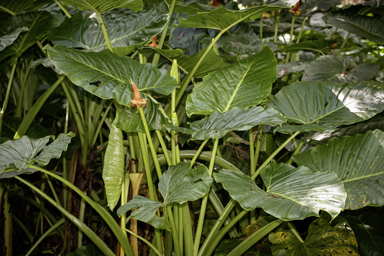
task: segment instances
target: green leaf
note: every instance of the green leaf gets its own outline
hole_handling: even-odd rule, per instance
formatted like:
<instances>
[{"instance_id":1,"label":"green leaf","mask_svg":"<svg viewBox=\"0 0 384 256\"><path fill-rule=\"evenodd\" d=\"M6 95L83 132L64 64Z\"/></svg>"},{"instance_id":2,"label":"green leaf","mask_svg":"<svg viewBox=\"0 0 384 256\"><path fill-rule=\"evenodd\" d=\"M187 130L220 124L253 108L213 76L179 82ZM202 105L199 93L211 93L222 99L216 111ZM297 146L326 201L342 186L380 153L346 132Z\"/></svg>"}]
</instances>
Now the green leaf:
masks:
<instances>
[{"instance_id":1,"label":"green leaf","mask_svg":"<svg viewBox=\"0 0 384 256\"><path fill-rule=\"evenodd\" d=\"M122 185L124 178L125 173L124 166L124 158L123 135L121 129L117 128L116 125L118 119L117 115L114 120L110 129L109 137L104 159L103 164L103 172L102 177L104 181L105 189L106 196L109 208L113 211L118 202L120 198Z\"/></svg>"},{"instance_id":2,"label":"green leaf","mask_svg":"<svg viewBox=\"0 0 384 256\"><path fill-rule=\"evenodd\" d=\"M356 15L352 15L332 14L328 13L324 18L325 22L336 27L341 28L349 32L376 42L384 42L384 22L382 19L365 16Z\"/></svg>"},{"instance_id":3,"label":"green leaf","mask_svg":"<svg viewBox=\"0 0 384 256\"><path fill-rule=\"evenodd\" d=\"M285 46L277 50L277 52L296 52L304 50L314 50L322 53L322 51L326 49L336 41L332 41L321 39L317 40L305 41L295 44L293 44L289 46Z\"/></svg>"},{"instance_id":4,"label":"green leaf","mask_svg":"<svg viewBox=\"0 0 384 256\"><path fill-rule=\"evenodd\" d=\"M192 93L188 96L186 106L188 116L195 114L202 114L206 115L216 111L223 113L233 108L245 108L254 105L260 104L262 100L270 93L272 84L275 80L277 76L277 67L275 58L272 50L267 46L263 46L262 50L250 57L225 67L206 76L202 82L196 85Z\"/></svg>"},{"instance_id":5,"label":"green leaf","mask_svg":"<svg viewBox=\"0 0 384 256\"><path fill-rule=\"evenodd\" d=\"M169 203L176 202L181 204L188 201L194 201L202 197L210 190L212 179L209 174L207 168L203 165L199 165L199 167L193 170L190 166L191 162L189 161L187 162L181 162L176 165L170 166L160 179L159 185L159 189L164 199L164 203Z\"/></svg>"},{"instance_id":6,"label":"green leaf","mask_svg":"<svg viewBox=\"0 0 384 256\"><path fill-rule=\"evenodd\" d=\"M313 82L301 81L285 87L278 92L268 106L274 108L288 118L288 121L297 124L302 124L299 126L276 127L275 131L283 133L288 133L296 131L306 131L310 130L321 131L325 131L330 130L342 125L348 125L368 119L381 112L384 108L382 103L384 99L383 86L378 84L365 82L361 83L349 84L342 85L333 83L319 82Z\"/></svg>"},{"instance_id":7,"label":"green leaf","mask_svg":"<svg viewBox=\"0 0 384 256\"><path fill-rule=\"evenodd\" d=\"M163 30L168 20L168 15L169 11L166 2L159 0L154 1L150 1L151 4L147 6L142 12L136 13L127 9L119 9L108 12L102 15L103 21L113 48L118 47L125 47L143 44L157 35ZM93 13L84 10L84 12L75 14L71 19L67 19L58 27L52 30L49 37L54 44L74 48L82 48L88 51L100 51L107 48L98 17Z\"/></svg>"},{"instance_id":8,"label":"green leaf","mask_svg":"<svg viewBox=\"0 0 384 256\"><path fill-rule=\"evenodd\" d=\"M35 6L35 2L37 1L25 0L20 0L16 1L12 0L2 0L0 4L0 11L2 12L6 12L10 14L14 15L23 11L30 10L34 8Z\"/></svg>"},{"instance_id":9,"label":"green leaf","mask_svg":"<svg viewBox=\"0 0 384 256\"><path fill-rule=\"evenodd\" d=\"M247 21L251 17L257 14L272 11L276 11L281 9L283 7L273 6L258 6L254 7L248 8L246 10L240 11L229 10L223 7L218 8L210 11L211 12L204 12L198 13L194 16L190 16L186 19L180 19L179 22L178 27L187 27L204 28L222 30L227 30L234 25L239 23L242 21Z\"/></svg>"},{"instance_id":10,"label":"green leaf","mask_svg":"<svg viewBox=\"0 0 384 256\"><path fill-rule=\"evenodd\" d=\"M169 125L165 125L167 129L175 130L184 133L192 135L192 140L204 140L208 138L221 138L229 132L234 130L241 131L247 130L259 124L266 124L274 126L285 122L285 118L275 110L269 109L264 110L261 106L255 106L249 109L245 109L233 108L225 113L213 112L210 116L190 124L190 128L186 128Z\"/></svg>"},{"instance_id":11,"label":"green leaf","mask_svg":"<svg viewBox=\"0 0 384 256\"><path fill-rule=\"evenodd\" d=\"M170 61L172 62L175 58L177 61L178 67L186 73L191 72L194 67L206 50L207 49L200 50L196 55L188 56L184 55L183 50L179 49L170 49L166 50L157 48L144 48L141 52L149 57L153 52L159 53ZM222 67L227 65L225 61L212 49L208 54L195 72L194 77L202 78L208 74Z\"/></svg>"},{"instance_id":12,"label":"green leaf","mask_svg":"<svg viewBox=\"0 0 384 256\"><path fill-rule=\"evenodd\" d=\"M15 30L18 28L22 28L24 31L28 28L28 31L19 34L16 40L10 45L0 52L0 60L10 57L13 59L20 56L30 47L40 40L53 28L59 25L61 19L47 12L43 11L44 12L30 12L19 14L10 18L8 18L4 21L2 21L0 29L0 36L3 37L5 32Z\"/></svg>"},{"instance_id":13,"label":"green leaf","mask_svg":"<svg viewBox=\"0 0 384 256\"><path fill-rule=\"evenodd\" d=\"M236 55L241 55L246 54L251 55L256 53L262 49L263 45L268 45L273 51L276 50L277 46L275 43L265 42L260 42L259 37L254 34L250 35L243 32L241 33L229 33L222 36L219 39L216 43L217 47L222 49L228 53L232 53ZM202 40L203 44L209 45L211 41L210 37Z\"/></svg>"},{"instance_id":14,"label":"green leaf","mask_svg":"<svg viewBox=\"0 0 384 256\"><path fill-rule=\"evenodd\" d=\"M261 190L249 176L244 174L223 169L213 175L217 183L220 182L229 193L233 199L239 202L243 209L250 211L258 207L263 208L264 211L276 217L286 221L303 219L310 216L319 216L319 210L327 211L331 215L333 219L338 215L344 206L346 195L342 184L334 174L315 172L303 166L296 169L290 165L272 163L263 169L260 174L266 187L266 191Z\"/></svg>"},{"instance_id":15,"label":"green leaf","mask_svg":"<svg viewBox=\"0 0 384 256\"><path fill-rule=\"evenodd\" d=\"M300 6L302 10L302 15L307 15L313 12L314 8L316 8L315 10L323 11L327 11L333 7L334 7L342 2L342 0L310 0L306 2Z\"/></svg>"},{"instance_id":16,"label":"green leaf","mask_svg":"<svg viewBox=\"0 0 384 256\"><path fill-rule=\"evenodd\" d=\"M358 135L351 137L347 136L340 138L333 138L324 145L321 145L301 154L294 156L294 161L300 164L308 166L312 169L317 171L326 173L333 172L343 183L348 196L346 202L346 209L358 209L369 205L376 206L380 206L384 205L384 160L382 156L384 153L384 132L378 130L370 131L363 135Z\"/></svg>"},{"instance_id":17,"label":"green leaf","mask_svg":"<svg viewBox=\"0 0 384 256\"><path fill-rule=\"evenodd\" d=\"M104 254L94 245L92 244L84 246L82 246L77 248L75 251L68 254L66 255L69 256L100 256Z\"/></svg>"},{"instance_id":18,"label":"green leaf","mask_svg":"<svg viewBox=\"0 0 384 256\"><path fill-rule=\"evenodd\" d=\"M349 215L345 216L355 235L359 246L360 256L379 255L383 255L384 249L384 236L382 231L384 230L384 223L381 215L373 212L367 212L355 218L355 217Z\"/></svg>"},{"instance_id":19,"label":"green leaf","mask_svg":"<svg viewBox=\"0 0 384 256\"><path fill-rule=\"evenodd\" d=\"M146 132L142 122L139 112L134 108L130 108L126 107L121 111L120 111L116 126L126 132ZM144 109L144 113L148 126L149 130L162 130L164 129L163 125L170 123L169 119L165 116L163 114L160 110L158 105L152 101L148 101L147 107ZM142 97L145 98L147 97Z\"/></svg>"},{"instance_id":20,"label":"green leaf","mask_svg":"<svg viewBox=\"0 0 384 256\"><path fill-rule=\"evenodd\" d=\"M305 62L300 61L296 62L290 62L282 64L277 65L278 78L279 77L281 77L287 74L300 72L304 70L305 70L308 65L309 62Z\"/></svg>"},{"instance_id":21,"label":"green leaf","mask_svg":"<svg viewBox=\"0 0 384 256\"><path fill-rule=\"evenodd\" d=\"M347 70L350 64L348 59L343 59L333 56L321 56L315 61L311 63L305 67L305 71L303 75L303 81L321 81L341 83L352 82L361 82L366 81L373 77L379 70L379 67L380 66L368 63L360 65L356 67L351 70Z\"/></svg>"},{"instance_id":22,"label":"green leaf","mask_svg":"<svg viewBox=\"0 0 384 256\"><path fill-rule=\"evenodd\" d=\"M132 218L142 221L151 225L156 228L169 230L168 226L165 222L164 217L157 217L157 210L161 207L166 205L152 200L151 200L139 195L135 195L131 201L126 204L122 206L117 210L117 215L122 216L126 212L135 208L139 208L133 212L128 218L127 216L127 221Z\"/></svg>"},{"instance_id":23,"label":"green leaf","mask_svg":"<svg viewBox=\"0 0 384 256\"><path fill-rule=\"evenodd\" d=\"M38 139L29 139L26 135L17 140L10 140L0 145L0 173L1 173L13 170L17 172L28 167L33 164L37 164L41 166L47 165L52 158L60 158L62 152L67 150L68 145L75 134L71 132L67 134L60 134L57 139L48 145L46 145L52 136L48 136Z\"/></svg>"},{"instance_id":24,"label":"green leaf","mask_svg":"<svg viewBox=\"0 0 384 256\"><path fill-rule=\"evenodd\" d=\"M355 237L351 229L348 224L344 219L339 217L330 223L330 218L320 218L311 223L304 243L301 243L291 231L283 232L270 233L269 238L273 245L271 247L273 255L335 255L348 256L346 255L356 256L360 255Z\"/></svg>"},{"instance_id":25,"label":"green leaf","mask_svg":"<svg viewBox=\"0 0 384 256\"><path fill-rule=\"evenodd\" d=\"M181 3L175 6L174 11L175 12L180 12L189 15L194 15L200 12L208 12L217 8L213 6L202 4L195 2L187 2L185 3Z\"/></svg>"},{"instance_id":26,"label":"green leaf","mask_svg":"<svg viewBox=\"0 0 384 256\"><path fill-rule=\"evenodd\" d=\"M13 31L9 33L6 34L2 33L3 31L0 32L3 36L0 37L0 51L4 50L7 46L12 45L14 42L18 37L21 32L29 31L28 30L28 28L24 27L20 27L22 28L17 28ZM0 29L2 29L1 27Z\"/></svg>"},{"instance_id":27,"label":"green leaf","mask_svg":"<svg viewBox=\"0 0 384 256\"><path fill-rule=\"evenodd\" d=\"M119 8L125 8L130 9L135 11L139 11L142 10L143 6L143 0L63 0L62 2L65 4L75 6L81 10L87 10L102 13L107 12L107 11Z\"/></svg>"},{"instance_id":28,"label":"green leaf","mask_svg":"<svg viewBox=\"0 0 384 256\"><path fill-rule=\"evenodd\" d=\"M141 64L128 57L120 57L107 50L100 52L84 52L60 46L55 46L55 48L47 47L48 55L55 66L64 72L72 81L72 82L93 94L104 99L111 99L113 98L123 105L130 106L130 102L133 95L131 89L130 79L132 79L140 91L150 90L162 94L170 94L177 85L175 80L164 70L160 70L150 64Z\"/></svg>"}]
</instances>

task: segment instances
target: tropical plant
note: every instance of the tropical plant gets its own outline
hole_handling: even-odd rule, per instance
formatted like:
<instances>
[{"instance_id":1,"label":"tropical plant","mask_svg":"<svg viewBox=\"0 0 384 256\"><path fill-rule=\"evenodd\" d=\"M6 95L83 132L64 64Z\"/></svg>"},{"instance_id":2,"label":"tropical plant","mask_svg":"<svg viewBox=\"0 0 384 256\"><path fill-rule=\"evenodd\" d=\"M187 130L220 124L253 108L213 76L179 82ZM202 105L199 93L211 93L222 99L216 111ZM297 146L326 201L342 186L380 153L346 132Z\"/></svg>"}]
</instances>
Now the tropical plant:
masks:
<instances>
[{"instance_id":1,"label":"tropical plant","mask_svg":"<svg viewBox=\"0 0 384 256\"><path fill-rule=\"evenodd\" d=\"M304 3L293 1L229 1L225 4L214 1L138 0L64 0L10 1L1 2L0 51L2 78L0 124L0 199L1 255L28 255L43 253L62 255L251 255L369 255L382 252L380 226L384 200L384 136L382 118L384 107L383 64L382 1L353 6L339 6L340 1L309 0ZM13 238L24 243L19 249L12 245ZM57 246L49 246L48 239L56 242Z\"/></svg>"}]
</instances>

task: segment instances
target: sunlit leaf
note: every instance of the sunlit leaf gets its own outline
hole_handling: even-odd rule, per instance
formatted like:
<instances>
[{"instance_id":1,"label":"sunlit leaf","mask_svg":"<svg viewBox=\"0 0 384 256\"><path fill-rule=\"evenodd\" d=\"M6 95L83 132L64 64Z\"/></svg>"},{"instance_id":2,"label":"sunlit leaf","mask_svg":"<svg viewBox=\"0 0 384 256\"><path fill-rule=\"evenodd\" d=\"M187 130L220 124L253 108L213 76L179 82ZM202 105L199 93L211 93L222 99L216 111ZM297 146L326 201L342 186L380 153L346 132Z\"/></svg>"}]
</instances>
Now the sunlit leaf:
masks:
<instances>
[{"instance_id":1,"label":"sunlit leaf","mask_svg":"<svg viewBox=\"0 0 384 256\"><path fill-rule=\"evenodd\" d=\"M0 173L1 173L13 170L17 172L28 167L33 164L37 164L41 166L47 165L52 158L60 158L62 152L67 150L68 145L75 134L71 132L67 134L60 134L56 140L47 145L52 136L48 136L38 139L31 139L26 136L24 136L17 140L9 140L0 145Z\"/></svg>"},{"instance_id":2,"label":"sunlit leaf","mask_svg":"<svg viewBox=\"0 0 384 256\"><path fill-rule=\"evenodd\" d=\"M133 97L130 81L131 78L140 91L153 91L162 94L170 94L177 85L175 80L164 70L160 70L150 64L142 64L127 57L120 57L107 50L100 52L84 52L60 46L55 46L55 48L50 47L46 47L50 58L54 65L65 73L76 85L80 86L89 92L99 97L106 99L116 99L121 105L130 106L130 102Z\"/></svg>"},{"instance_id":3,"label":"sunlit leaf","mask_svg":"<svg viewBox=\"0 0 384 256\"><path fill-rule=\"evenodd\" d=\"M201 82L196 85L192 93L188 97L186 105L188 115L199 114L210 114L215 111L223 113L233 108L243 108L258 104L270 93L272 84L275 80L277 76L277 69L276 60L270 47L263 46L262 50L246 59L240 61L211 73Z\"/></svg>"},{"instance_id":4,"label":"sunlit leaf","mask_svg":"<svg viewBox=\"0 0 384 256\"><path fill-rule=\"evenodd\" d=\"M119 8L125 8L130 9L135 11L139 11L142 10L143 6L143 0L63 0L62 2L68 5L70 5L75 6L81 10L86 10L98 12L103 13L108 11L111 10Z\"/></svg>"},{"instance_id":5,"label":"sunlit leaf","mask_svg":"<svg viewBox=\"0 0 384 256\"><path fill-rule=\"evenodd\" d=\"M303 244L301 243L291 231L284 232L269 233L269 239L272 244L272 255L335 255L348 256L346 255L356 256L360 255L355 237L351 229L345 219L339 217L330 223L330 218L320 218L311 223L309 227L308 234Z\"/></svg>"},{"instance_id":6,"label":"sunlit leaf","mask_svg":"<svg viewBox=\"0 0 384 256\"><path fill-rule=\"evenodd\" d=\"M102 15L104 24L108 32L108 36L111 43L112 47L125 47L132 46L144 43L151 39L162 31L168 20L168 15L169 11L167 5L164 1L158 0L156 1L150 1L151 4L147 6L143 11L136 13L127 9L119 9L110 11ZM51 31L50 38L54 44L60 45L73 48L82 48L88 51L100 51L107 48L98 17L95 13L85 11L74 15L71 19L67 19L58 27Z\"/></svg>"},{"instance_id":7,"label":"sunlit leaf","mask_svg":"<svg viewBox=\"0 0 384 256\"><path fill-rule=\"evenodd\" d=\"M336 174L339 179L343 182L345 189L348 195L346 203L346 209L358 209L369 205L376 206L380 206L384 205L384 161L383 157L384 151L384 133L378 129L374 131L370 131L363 135L357 135L352 137L346 136L340 138L333 138L324 145L321 145L301 154L294 156L294 161L298 163L309 167L314 170L327 173L331 172Z\"/></svg>"},{"instance_id":8,"label":"sunlit leaf","mask_svg":"<svg viewBox=\"0 0 384 256\"><path fill-rule=\"evenodd\" d=\"M221 138L229 132L234 130L241 131L247 130L259 124L278 125L285 122L285 118L275 110L269 109L264 110L262 107L256 106L249 109L245 109L233 108L225 113L213 112L210 116L190 124L190 128L177 127L170 125L166 125L167 129L175 130L183 133L192 135L192 140L204 140L208 138Z\"/></svg>"},{"instance_id":9,"label":"sunlit leaf","mask_svg":"<svg viewBox=\"0 0 384 256\"><path fill-rule=\"evenodd\" d=\"M307 131L311 130L320 131L329 131L339 126L351 124L368 119L381 112L384 108L383 102L384 98L384 88L382 85L367 82L341 85L333 83L319 82L308 82L304 81L295 83L285 87L278 92L268 106L274 108L288 118L288 121L299 125L294 125L279 127L274 131L285 133L297 131Z\"/></svg>"},{"instance_id":10,"label":"sunlit leaf","mask_svg":"<svg viewBox=\"0 0 384 256\"><path fill-rule=\"evenodd\" d=\"M303 166L298 168L284 164L276 164L272 163L259 173L264 181L266 191L260 189L251 178L247 175L223 169L214 174L215 182L220 182L229 193L233 199L239 202L243 209L250 211L258 207L263 209L266 212L276 217L287 221L303 219L310 216L319 216L319 210L327 211L334 219L338 215L344 206L346 195L342 184L338 178L332 173L325 173L315 172Z\"/></svg>"}]
</instances>

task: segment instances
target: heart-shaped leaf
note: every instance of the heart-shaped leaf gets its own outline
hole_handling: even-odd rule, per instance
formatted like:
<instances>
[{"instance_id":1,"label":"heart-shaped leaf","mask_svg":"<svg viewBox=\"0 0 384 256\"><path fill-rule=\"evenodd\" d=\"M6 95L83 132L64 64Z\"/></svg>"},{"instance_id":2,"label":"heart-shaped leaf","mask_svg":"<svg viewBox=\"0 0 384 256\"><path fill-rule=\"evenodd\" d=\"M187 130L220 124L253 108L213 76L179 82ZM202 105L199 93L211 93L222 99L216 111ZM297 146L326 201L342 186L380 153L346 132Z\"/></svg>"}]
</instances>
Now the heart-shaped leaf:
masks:
<instances>
[{"instance_id":1,"label":"heart-shaped leaf","mask_svg":"<svg viewBox=\"0 0 384 256\"><path fill-rule=\"evenodd\" d=\"M275 131L283 133L288 133L296 131L306 131L310 130L321 131L331 130L339 126L351 124L368 119L381 112L384 108L383 102L384 98L384 86L367 82L342 85L333 83L317 82L311 82L301 81L285 87L278 92L268 106L274 108L288 118L289 122L300 124L300 126L285 126L276 128Z\"/></svg>"},{"instance_id":2,"label":"heart-shaped leaf","mask_svg":"<svg viewBox=\"0 0 384 256\"><path fill-rule=\"evenodd\" d=\"M301 154L294 156L294 161L298 163L309 167L314 170L327 173L332 171L343 183L346 191L348 195L346 203L346 209L358 209L369 205L376 206L380 206L384 205L384 160L382 156L384 153L384 132L378 130L370 131L363 135L356 135L352 137L347 136L340 138L333 138L324 145L321 145Z\"/></svg>"},{"instance_id":3,"label":"heart-shaped leaf","mask_svg":"<svg viewBox=\"0 0 384 256\"><path fill-rule=\"evenodd\" d=\"M52 158L60 158L62 152L67 150L68 145L75 134L71 132L67 134L60 134L57 139L48 145L46 145L52 136L48 136L38 139L31 139L26 136L24 136L17 140L9 140L0 145L0 173L7 172L13 170L17 172L28 167L33 164L37 164L41 166L47 165Z\"/></svg>"},{"instance_id":4,"label":"heart-shaped leaf","mask_svg":"<svg viewBox=\"0 0 384 256\"><path fill-rule=\"evenodd\" d=\"M11 44L7 46L4 50L0 52L0 60L10 57L13 59L20 56L30 47L38 41L42 39L51 29L59 25L61 19L47 12L44 11L40 12L27 12L16 15L1 21L0 36L3 37L11 31L17 30L19 28L27 32L20 33L16 40Z\"/></svg>"},{"instance_id":5,"label":"heart-shaped leaf","mask_svg":"<svg viewBox=\"0 0 384 256\"><path fill-rule=\"evenodd\" d=\"M108 144L105 154L103 163L103 172L102 177L104 182L107 201L108 202L108 206L112 212L120 198L121 193L121 189L124 178L125 171L124 168L124 156L123 135L121 129L117 128L116 125L118 119L117 115L111 126L109 135Z\"/></svg>"},{"instance_id":6,"label":"heart-shaped leaf","mask_svg":"<svg viewBox=\"0 0 384 256\"><path fill-rule=\"evenodd\" d=\"M339 217L331 222L329 218L320 218L311 223L309 227L308 234L304 242L302 244L291 231L271 233L268 238L273 245L271 247L273 255L345 255L358 256L359 254L358 246L353 232L345 219Z\"/></svg>"},{"instance_id":7,"label":"heart-shaped leaf","mask_svg":"<svg viewBox=\"0 0 384 256\"><path fill-rule=\"evenodd\" d=\"M187 97L186 110L188 115L198 114L202 114L206 115L216 111L223 113L233 108L244 108L258 104L270 93L272 84L275 80L277 76L277 66L273 51L267 46L263 46L262 50L250 57L225 67L206 76L202 82L196 85L192 93Z\"/></svg>"},{"instance_id":8,"label":"heart-shaped leaf","mask_svg":"<svg viewBox=\"0 0 384 256\"><path fill-rule=\"evenodd\" d=\"M143 6L143 0L63 0L62 2L65 4L75 6L81 10L87 10L102 13L115 9L120 8L125 8L130 9L136 11L138 11L142 10Z\"/></svg>"},{"instance_id":9,"label":"heart-shaped leaf","mask_svg":"<svg viewBox=\"0 0 384 256\"><path fill-rule=\"evenodd\" d=\"M47 47L48 55L55 66L61 70L77 85L83 88L89 92L99 97L106 99L115 98L121 105L130 106L132 96L130 80L131 78L140 91L150 90L162 94L170 94L177 86L176 81L164 70L160 70L150 64L141 64L128 57L120 57L107 50L100 52L84 52L60 46L55 46L55 48Z\"/></svg>"},{"instance_id":10,"label":"heart-shaped leaf","mask_svg":"<svg viewBox=\"0 0 384 256\"><path fill-rule=\"evenodd\" d=\"M365 16L356 15L352 15L332 14L328 13L324 18L325 22L336 27L341 28L349 32L376 42L384 42L384 22L382 19Z\"/></svg>"},{"instance_id":11,"label":"heart-shaped leaf","mask_svg":"<svg viewBox=\"0 0 384 256\"><path fill-rule=\"evenodd\" d=\"M192 140L204 140L208 138L221 138L229 132L234 130L241 131L247 130L259 124L266 124L274 126L285 122L285 118L275 110L269 109L264 110L261 106L255 106L249 109L245 109L233 108L225 113L213 112L210 116L190 124L190 128L186 128L169 125L165 125L167 129L174 130L187 134L192 134Z\"/></svg>"},{"instance_id":12,"label":"heart-shaped leaf","mask_svg":"<svg viewBox=\"0 0 384 256\"><path fill-rule=\"evenodd\" d=\"M167 4L163 1L162 0L150 1L151 4L146 7L143 11L136 13L127 9L119 9L107 12L102 15L103 22L108 32L108 36L111 43L112 47L125 47L132 46L144 43L151 39L162 31L168 20L169 12ZM74 48L82 48L88 51L100 51L107 48L98 17L93 13L84 10L84 12L75 14L71 19L67 19L58 27L51 31L50 38L54 44Z\"/></svg>"},{"instance_id":13,"label":"heart-shaped leaf","mask_svg":"<svg viewBox=\"0 0 384 256\"><path fill-rule=\"evenodd\" d=\"M321 56L315 61L306 66L305 71L303 75L303 81L316 81L335 82L339 83L354 82L362 82L368 80L374 76L379 70L379 67L380 66L368 63L360 65L356 67L349 71L348 69L349 65L349 59L343 59L333 56Z\"/></svg>"},{"instance_id":14,"label":"heart-shaped leaf","mask_svg":"<svg viewBox=\"0 0 384 256\"><path fill-rule=\"evenodd\" d=\"M325 173L315 172L303 166L296 169L290 165L272 163L260 172L260 174L266 187L266 191L261 190L249 176L242 173L239 173L224 169L214 174L215 181L222 183L225 190L227 190L233 199L239 202L243 209L250 211L258 207L263 208L265 212L286 221L303 219L310 216L319 216L319 211L322 210L326 211L334 218L338 215L344 206L346 195L342 184L338 178L333 173Z\"/></svg>"},{"instance_id":15,"label":"heart-shaped leaf","mask_svg":"<svg viewBox=\"0 0 384 256\"><path fill-rule=\"evenodd\" d=\"M157 217L157 210L162 207L166 205L152 200L151 200L139 195L135 195L131 201L126 204L122 206L117 210L117 215L122 216L126 212L135 208L139 208L133 212L128 218L127 216L127 221L132 218L142 221L151 225L156 228L169 230L168 226L165 222L164 217Z\"/></svg>"},{"instance_id":16,"label":"heart-shaped leaf","mask_svg":"<svg viewBox=\"0 0 384 256\"><path fill-rule=\"evenodd\" d=\"M181 162L177 165L171 166L169 168L163 175L160 179L159 185L159 189L164 199L164 203L169 203L176 202L181 204L188 201L194 201L202 197L209 191L212 181L207 168L203 165L199 165L199 167L193 170L190 166L190 161L187 162Z\"/></svg>"}]
</instances>

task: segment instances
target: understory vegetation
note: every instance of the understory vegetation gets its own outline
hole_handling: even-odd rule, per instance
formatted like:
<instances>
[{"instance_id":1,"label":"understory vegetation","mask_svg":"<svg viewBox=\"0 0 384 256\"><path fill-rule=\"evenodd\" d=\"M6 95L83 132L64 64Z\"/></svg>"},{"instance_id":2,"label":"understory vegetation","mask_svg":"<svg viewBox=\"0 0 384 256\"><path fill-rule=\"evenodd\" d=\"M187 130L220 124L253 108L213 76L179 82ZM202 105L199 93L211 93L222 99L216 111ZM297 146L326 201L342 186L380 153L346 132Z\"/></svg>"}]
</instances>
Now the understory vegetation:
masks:
<instances>
[{"instance_id":1,"label":"understory vegetation","mask_svg":"<svg viewBox=\"0 0 384 256\"><path fill-rule=\"evenodd\" d=\"M217 255L382 255L384 251L384 114L384 19L383 0L360 1L352 6L340 0L273 1L231 0L227 1L133 0L1 0L0 8L0 255L150 255L200 256Z\"/></svg>"}]
</instances>

